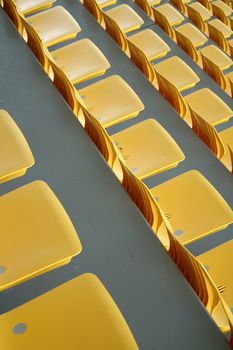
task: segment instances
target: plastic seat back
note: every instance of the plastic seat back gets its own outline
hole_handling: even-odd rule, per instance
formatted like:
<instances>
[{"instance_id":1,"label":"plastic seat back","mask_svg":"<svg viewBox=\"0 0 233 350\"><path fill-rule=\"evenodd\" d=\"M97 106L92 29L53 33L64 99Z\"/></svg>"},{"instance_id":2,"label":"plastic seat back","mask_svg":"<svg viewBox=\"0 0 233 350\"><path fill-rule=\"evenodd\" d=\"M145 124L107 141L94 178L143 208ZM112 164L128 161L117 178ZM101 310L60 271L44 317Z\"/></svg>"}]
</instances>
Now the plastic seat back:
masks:
<instances>
[{"instance_id":1,"label":"plastic seat back","mask_svg":"<svg viewBox=\"0 0 233 350\"><path fill-rule=\"evenodd\" d=\"M227 144L230 153L231 163L231 171L233 175L233 149L228 145Z\"/></svg>"},{"instance_id":2,"label":"plastic seat back","mask_svg":"<svg viewBox=\"0 0 233 350\"><path fill-rule=\"evenodd\" d=\"M211 6L209 0L198 0L198 2L199 2L205 7L209 10L211 10Z\"/></svg>"},{"instance_id":3,"label":"plastic seat back","mask_svg":"<svg viewBox=\"0 0 233 350\"><path fill-rule=\"evenodd\" d=\"M213 15L215 16L221 21L225 24L228 25L228 19L223 10L224 9L222 9L213 2L211 5L212 5L212 7Z\"/></svg>"},{"instance_id":4,"label":"plastic seat back","mask_svg":"<svg viewBox=\"0 0 233 350\"><path fill-rule=\"evenodd\" d=\"M202 53L202 51L200 51L203 65L203 69L212 79L216 81L221 88L225 90L227 85L224 75L221 70L215 62L211 60Z\"/></svg>"},{"instance_id":5,"label":"plastic seat back","mask_svg":"<svg viewBox=\"0 0 233 350\"><path fill-rule=\"evenodd\" d=\"M111 17L104 13L103 12L103 16L107 33L112 37L115 42L116 40L116 42L124 52L127 50L128 46L127 39L125 35L120 28L116 21L111 18Z\"/></svg>"},{"instance_id":6,"label":"plastic seat back","mask_svg":"<svg viewBox=\"0 0 233 350\"><path fill-rule=\"evenodd\" d=\"M120 153L114 145L110 137L104 128L96 118L86 109L84 105L81 106L84 115L85 121L85 130L101 153L106 161L110 167L114 172L121 182L122 176L122 172L121 167L119 161L119 156L122 160Z\"/></svg>"},{"instance_id":7,"label":"plastic seat back","mask_svg":"<svg viewBox=\"0 0 233 350\"><path fill-rule=\"evenodd\" d=\"M3 7L5 11L8 15L16 27L21 36L23 31L23 26L22 21L24 17L18 11L15 3L11 0L3 0Z\"/></svg>"},{"instance_id":8,"label":"plastic seat back","mask_svg":"<svg viewBox=\"0 0 233 350\"><path fill-rule=\"evenodd\" d=\"M171 0L170 2L181 12L184 14L185 14L186 10L185 12L186 8L185 5L182 0Z\"/></svg>"},{"instance_id":9,"label":"plastic seat back","mask_svg":"<svg viewBox=\"0 0 233 350\"><path fill-rule=\"evenodd\" d=\"M214 41L226 52L228 51L228 44L226 39L221 31L219 30L214 26L211 23L207 22L209 34L209 37Z\"/></svg>"},{"instance_id":10,"label":"plastic seat back","mask_svg":"<svg viewBox=\"0 0 233 350\"><path fill-rule=\"evenodd\" d=\"M150 5L147 0L135 0L135 2L138 6L142 8L145 13L149 16L153 15L152 14L152 10Z\"/></svg>"},{"instance_id":11,"label":"plastic seat back","mask_svg":"<svg viewBox=\"0 0 233 350\"><path fill-rule=\"evenodd\" d=\"M168 34L170 38L174 38L174 32L172 27L166 17L159 11L154 7L152 7L153 14L155 22L158 25Z\"/></svg>"},{"instance_id":12,"label":"plastic seat back","mask_svg":"<svg viewBox=\"0 0 233 350\"><path fill-rule=\"evenodd\" d=\"M98 22L99 23L101 24L103 20L103 12L101 8L96 0L83 0L83 3L84 5L88 10L96 19Z\"/></svg>"},{"instance_id":13,"label":"plastic seat back","mask_svg":"<svg viewBox=\"0 0 233 350\"><path fill-rule=\"evenodd\" d=\"M152 82L155 80L156 76L155 71L152 64L147 57L144 52L131 42L129 37L128 42L128 46L129 48L131 61L143 72L150 82Z\"/></svg>"},{"instance_id":14,"label":"plastic seat back","mask_svg":"<svg viewBox=\"0 0 233 350\"><path fill-rule=\"evenodd\" d=\"M176 87L156 71L156 74L158 82L159 90L160 92L166 99L176 110L180 115L180 116L184 118L187 112L187 107L185 102L181 94Z\"/></svg>"},{"instance_id":15,"label":"plastic seat back","mask_svg":"<svg viewBox=\"0 0 233 350\"><path fill-rule=\"evenodd\" d=\"M196 63L198 60L198 54L196 49L191 41L181 33L178 30L174 29L176 35L177 43Z\"/></svg>"},{"instance_id":16,"label":"plastic seat back","mask_svg":"<svg viewBox=\"0 0 233 350\"><path fill-rule=\"evenodd\" d=\"M222 158L226 151L223 143L215 128L212 126L206 121L198 115L192 110L191 109L192 128L193 130L213 152L220 160Z\"/></svg>"},{"instance_id":17,"label":"plastic seat back","mask_svg":"<svg viewBox=\"0 0 233 350\"><path fill-rule=\"evenodd\" d=\"M192 23L193 23L204 32L206 27L206 25L202 17L198 11L192 7L188 5L187 6L188 18L189 18Z\"/></svg>"}]
</instances>

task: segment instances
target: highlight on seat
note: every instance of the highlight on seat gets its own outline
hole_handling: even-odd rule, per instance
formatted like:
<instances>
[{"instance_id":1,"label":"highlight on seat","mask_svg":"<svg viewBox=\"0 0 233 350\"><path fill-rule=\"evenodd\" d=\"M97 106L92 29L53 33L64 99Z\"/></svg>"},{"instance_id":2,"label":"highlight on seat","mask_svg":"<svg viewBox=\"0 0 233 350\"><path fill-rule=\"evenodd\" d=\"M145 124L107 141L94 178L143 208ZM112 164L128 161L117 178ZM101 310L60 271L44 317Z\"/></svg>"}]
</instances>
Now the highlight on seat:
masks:
<instances>
[{"instance_id":1,"label":"highlight on seat","mask_svg":"<svg viewBox=\"0 0 233 350\"><path fill-rule=\"evenodd\" d=\"M35 163L34 157L26 140L22 133L7 111L0 109L0 183L2 183L10 180L16 178L25 174L28 168L32 167Z\"/></svg>"},{"instance_id":2,"label":"highlight on seat","mask_svg":"<svg viewBox=\"0 0 233 350\"><path fill-rule=\"evenodd\" d=\"M45 182L41 181L34 181L0 197L0 206L1 218L0 223L1 239L0 254L1 258L0 279L0 292L17 284L50 270L68 263L72 257L81 252L81 245L74 227L65 210L53 192Z\"/></svg>"},{"instance_id":3,"label":"highlight on seat","mask_svg":"<svg viewBox=\"0 0 233 350\"><path fill-rule=\"evenodd\" d=\"M30 349L33 343L33 349L38 350L44 348L62 350L69 344L70 348L90 349L135 350L139 349L131 331L120 311L105 287L95 275L87 273L73 279L6 313L0 316L0 331L2 335L2 341L6 344L5 349L8 350L15 348L22 350Z\"/></svg>"}]
</instances>

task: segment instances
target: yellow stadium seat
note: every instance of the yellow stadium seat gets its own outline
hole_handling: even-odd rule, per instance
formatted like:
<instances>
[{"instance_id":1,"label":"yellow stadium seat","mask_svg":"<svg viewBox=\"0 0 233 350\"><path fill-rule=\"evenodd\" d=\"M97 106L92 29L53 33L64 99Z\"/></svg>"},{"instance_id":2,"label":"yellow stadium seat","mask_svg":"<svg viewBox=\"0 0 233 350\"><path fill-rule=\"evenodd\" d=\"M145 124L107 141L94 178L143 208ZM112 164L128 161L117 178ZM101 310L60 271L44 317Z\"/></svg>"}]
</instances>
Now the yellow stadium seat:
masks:
<instances>
[{"instance_id":1,"label":"yellow stadium seat","mask_svg":"<svg viewBox=\"0 0 233 350\"><path fill-rule=\"evenodd\" d=\"M157 5L162 1L160 0L135 0L135 2L138 6L142 8L144 12L146 12L148 16L152 16L153 12L152 11L152 6Z\"/></svg>"},{"instance_id":2,"label":"yellow stadium seat","mask_svg":"<svg viewBox=\"0 0 233 350\"><path fill-rule=\"evenodd\" d=\"M76 232L67 214L58 199L46 183L42 181L35 181L0 197L0 205L1 219L0 223L1 239L0 253L1 257L0 292L17 284L49 270L68 263L72 257L80 253L81 249L81 245Z\"/></svg>"},{"instance_id":3,"label":"yellow stadium seat","mask_svg":"<svg viewBox=\"0 0 233 350\"><path fill-rule=\"evenodd\" d=\"M2 343L4 343L5 350L28 350L32 348L33 343L33 350L46 349L52 349L61 350L68 347L74 349L87 349L138 350L138 347L130 330L123 316L108 292L104 286L96 276L91 274L83 274L14 309L0 316L0 331L2 335Z\"/></svg>"},{"instance_id":4,"label":"yellow stadium seat","mask_svg":"<svg viewBox=\"0 0 233 350\"><path fill-rule=\"evenodd\" d=\"M107 11L105 11L105 14L114 20L118 25L123 32L125 34L140 28L144 22L140 16L129 6L127 4L124 4L117 6Z\"/></svg>"},{"instance_id":5,"label":"yellow stadium seat","mask_svg":"<svg viewBox=\"0 0 233 350\"><path fill-rule=\"evenodd\" d=\"M104 74L110 66L109 62L103 54L90 39L85 38L77 41L51 52L52 59L55 61L56 65L62 69L73 84L81 83L82 82Z\"/></svg>"},{"instance_id":6,"label":"yellow stadium seat","mask_svg":"<svg viewBox=\"0 0 233 350\"><path fill-rule=\"evenodd\" d=\"M174 38L174 32L173 27L179 24L180 24L185 20L184 16L171 5L168 2L157 7L153 7L153 12L155 23L159 25L171 38Z\"/></svg>"},{"instance_id":7,"label":"yellow stadium seat","mask_svg":"<svg viewBox=\"0 0 233 350\"><path fill-rule=\"evenodd\" d=\"M229 206L213 186L209 183L205 177L195 170L192 170L169 180L151 189L151 191L159 205L165 214L173 229L173 231L178 240L183 244L187 244L211 234L226 227L233 222L233 212Z\"/></svg>"},{"instance_id":8,"label":"yellow stadium seat","mask_svg":"<svg viewBox=\"0 0 233 350\"><path fill-rule=\"evenodd\" d=\"M203 66L203 70L213 79L220 85L222 89L227 90L228 84L228 82L226 76L224 75L224 71L233 65L232 59L227 55L220 49L214 45L210 45L200 50Z\"/></svg>"},{"instance_id":9,"label":"yellow stadium seat","mask_svg":"<svg viewBox=\"0 0 233 350\"><path fill-rule=\"evenodd\" d=\"M192 59L196 62L198 62L198 55L197 48L205 44L208 40L206 36L198 29L194 25L190 23L186 23L186 24L180 26L174 29L176 35L177 43Z\"/></svg>"},{"instance_id":10,"label":"yellow stadium seat","mask_svg":"<svg viewBox=\"0 0 233 350\"><path fill-rule=\"evenodd\" d=\"M228 25L229 23L228 17L231 16L231 15L233 11L231 7L230 7L222 1L220 0L216 0L211 3L213 12L214 17L215 16L225 24Z\"/></svg>"},{"instance_id":11,"label":"yellow stadium seat","mask_svg":"<svg viewBox=\"0 0 233 350\"><path fill-rule=\"evenodd\" d=\"M40 37L44 45L48 47L70 39L75 38L80 31L82 30L76 21L64 7L60 6L56 6L49 9L41 12L27 18L27 22L34 28Z\"/></svg>"},{"instance_id":12,"label":"yellow stadium seat","mask_svg":"<svg viewBox=\"0 0 233 350\"><path fill-rule=\"evenodd\" d=\"M169 254L180 269L196 293L199 298L222 332L231 332L230 343L232 347L233 343L233 319L232 312L229 307L225 301L222 297L214 282L208 273L203 265L184 247L180 244L178 240L174 237L168 229L167 231L167 239L170 243L169 250Z\"/></svg>"},{"instance_id":13,"label":"yellow stadium seat","mask_svg":"<svg viewBox=\"0 0 233 350\"><path fill-rule=\"evenodd\" d=\"M126 34L140 28L144 22L141 18L132 8L125 4L123 4L114 8L103 13L103 16L106 30L109 35L115 40L124 52L126 52L128 48Z\"/></svg>"},{"instance_id":14,"label":"yellow stadium seat","mask_svg":"<svg viewBox=\"0 0 233 350\"><path fill-rule=\"evenodd\" d=\"M190 3L192 1L190 0L170 0L170 1L181 13L186 14L186 5Z\"/></svg>"},{"instance_id":15,"label":"yellow stadium seat","mask_svg":"<svg viewBox=\"0 0 233 350\"><path fill-rule=\"evenodd\" d=\"M215 126L228 121L229 119L233 117L233 112L231 108L217 95L211 90L207 88L203 88L192 93L185 97L185 100L189 107L192 115L192 112L200 116L209 123L213 126ZM208 103L205 102L208 101Z\"/></svg>"},{"instance_id":16,"label":"yellow stadium seat","mask_svg":"<svg viewBox=\"0 0 233 350\"><path fill-rule=\"evenodd\" d=\"M219 291L226 302L230 309L233 309L233 283L232 279L233 271L233 259L232 255L233 245L233 240L224 243L198 256L197 258L206 269L213 280Z\"/></svg>"},{"instance_id":17,"label":"yellow stadium seat","mask_svg":"<svg viewBox=\"0 0 233 350\"><path fill-rule=\"evenodd\" d=\"M2 183L23 175L26 173L27 169L34 165L35 161L29 146L21 131L10 116L5 110L0 109L0 183Z\"/></svg>"},{"instance_id":18,"label":"yellow stadium seat","mask_svg":"<svg viewBox=\"0 0 233 350\"><path fill-rule=\"evenodd\" d=\"M233 149L233 127L230 127L218 133L214 127L198 115L195 113L191 113L192 123L192 129L206 144L228 169L231 169L231 155L229 149Z\"/></svg>"},{"instance_id":19,"label":"yellow stadium seat","mask_svg":"<svg viewBox=\"0 0 233 350\"><path fill-rule=\"evenodd\" d=\"M145 51L142 50L144 45L140 45L142 49L140 49L138 45L136 46L129 38L128 43L128 44L130 56L131 61L139 68L151 83L156 83L156 76L154 68L154 64L152 63L147 55L148 55L152 52L149 47L153 48L152 47L153 46L147 47ZM153 53L155 53L154 49L153 49Z\"/></svg>"},{"instance_id":20,"label":"yellow stadium seat","mask_svg":"<svg viewBox=\"0 0 233 350\"><path fill-rule=\"evenodd\" d=\"M82 103L104 127L108 127L131 118L135 117L144 109L144 105L134 91L119 75L114 75L107 78L101 80L77 91L80 96Z\"/></svg>"},{"instance_id":21,"label":"yellow stadium seat","mask_svg":"<svg viewBox=\"0 0 233 350\"><path fill-rule=\"evenodd\" d=\"M134 45L144 52L144 53L147 57L149 61L152 61L162 57L166 55L170 50L169 46L167 45L165 41L160 38L153 30L149 29L146 29L139 32L128 37L128 41L129 41Z\"/></svg>"},{"instance_id":22,"label":"yellow stadium seat","mask_svg":"<svg viewBox=\"0 0 233 350\"><path fill-rule=\"evenodd\" d=\"M175 141L157 121L153 119L149 119L134 125L111 136L114 143L121 153L127 167L138 177L142 179L177 166L177 165L186 158L183 153Z\"/></svg>"},{"instance_id":23,"label":"yellow stadium seat","mask_svg":"<svg viewBox=\"0 0 233 350\"><path fill-rule=\"evenodd\" d=\"M177 56L174 56L162 62L153 66L155 70L158 82L160 92L177 111L180 115L184 117L186 113L186 108L182 99L181 92L190 88L196 85L200 80L198 76L194 72L186 63Z\"/></svg>"},{"instance_id":24,"label":"yellow stadium seat","mask_svg":"<svg viewBox=\"0 0 233 350\"><path fill-rule=\"evenodd\" d=\"M174 84L180 92L188 89L195 86L200 80L199 78L189 66L181 59L177 56L173 56L173 57L167 59L155 65L154 66L156 73L163 77Z\"/></svg>"},{"instance_id":25,"label":"yellow stadium seat","mask_svg":"<svg viewBox=\"0 0 233 350\"><path fill-rule=\"evenodd\" d=\"M188 16L191 22L193 22L197 27L201 29L201 31L205 32L206 28L206 22L212 15L210 11L204 6L201 3L197 2L193 2L189 4L188 3L187 8Z\"/></svg>"},{"instance_id":26,"label":"yellow stadium seat","mask_svg":"<svg viewBox=\"0 0 233 350\"><path fill-rule=\"evenodd\" d=\"M229 48L227 41L227 37L228 38L233 34L232 30L218 19L213 19L206 24L208 24L209 36L212 40L213 40L226 52L228 52Z\"/></svg>"}]
</instances>

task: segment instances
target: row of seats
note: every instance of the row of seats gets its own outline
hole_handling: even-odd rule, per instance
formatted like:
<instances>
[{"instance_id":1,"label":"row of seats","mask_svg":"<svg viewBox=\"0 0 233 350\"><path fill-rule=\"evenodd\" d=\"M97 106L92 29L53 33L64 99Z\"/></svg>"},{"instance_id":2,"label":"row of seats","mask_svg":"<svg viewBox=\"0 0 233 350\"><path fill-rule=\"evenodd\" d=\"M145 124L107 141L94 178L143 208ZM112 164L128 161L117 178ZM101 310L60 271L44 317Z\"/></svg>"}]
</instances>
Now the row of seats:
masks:
<instances>
[{"instance_id":1,"label":"row of seats","mask_svg":"<svg viewBox=\"0 0 233 350\"><path fill-rule=\"evenodd\" d=\"M199 78L185 62L178 57L174 56L157 64L152 63L154 60L166 56L170 51L169 46L151 29L144 29L126 38L125 33L122 28L122 24L119 20L107 18L105 12L103 13L97 1L84 0L84 5L99 19L102 12L101 23L104 17L107 31L118 43L124 51L128 50L132 61L136 64L152 83L158 83L158 88L161 93L172 105L186 122L196 130L197 117L202 119L210 124L210 127L227 122L233 115L233 111L215 94L210 90L206 88L201 89L183 97L182 93L195 86L200 80ZM223 89L228 89L228 79L222 72L232 66L232 60L218 48L212 44L200 50L204 69ZM175 29L177 41L194 60L197 55L196 47L203 44L206 41L203 35L198 36L198 29L191 24L187 23ZM230 155L233 148L233 131L230 127L226 132L222 132L224 146L224 154L219 157L231 172L233 168ZM158 7L163 13L164 18L175 16L177 12L170 4L165 4ZM171 26L168 26L167 32L171 37L174 30ZM121 17L127 22L127 10L125 10L125 15ZM233 79L229 81L233 94ZM206 103L199 103L207 100L212 102L207 105ZM157 8L150 7L156 14ZM228 75L233 78L233 72ZM175 11L170 12L169 7ZM178 23L178 16L175 22ZM186 40L188 36L190 40ZM196 45L192 43L196 41ZM228 137L224 137L227 133Z\"/></svg>"},{"instance_id":2,"label":"row of seats","mask_svg":"<svg viewBox=\"0 0 233 350\"><path fill-rule=\"evenodd\" d=\"M85 274L19 307L0 316L0 324L1 341L5 349L30 349L33 343L34 349L51 348L64 349L66 343L72 341L72 347L79 347L87 349L99 348L124 349L139 349L122 315L100 280L92 274ZM1 240L0 292L5 290L36 276L69 263L74 256L80 254L82 247L76 231L65 210L56 196L47 184L43 181L37 180L0 197L0 208L1 218L0 222ZM1 148L0 157L0 177L1 183L25 174L26 170L34 164L34 159L30 149L22 133L8 113L4 110L0 110L0 132ZM74 337L75 332L78 328L78 337ZM54 310L48 314L48 309ZM70 327L65 327L68 322ZM20 338L14 337L21 334Z\"/></svg>"},{"instance_id":3,"label":"row of seats","mask_svg":"<svg viewBox=\"0 0 233 350\"><path fill-rule=\"evenodd\" d=\"M221 196L202 174L196 171L190 171L183 174L149 190L141 180L149 176L176 166L184 159L184 154L172 138L155 119L148 119L109 137L102 120L92 113L92 109L86 106L86 96L81 93L78 95L72 80L61 66L56 64L56 60L51 58L39 32L19 14L16 5L13 9L21 21L22 29L26 31L26 39L30 46L42 63L48 60L47 71L57 87L72 108L81 123L129 194L133 199L168 251L177 264L184 273L206 307L223 331L229 331L232 326L232 316L229 308L233 307L231 298L223 300L220 294L221 288L217 289L218 278L213 283L211 278L201 264L185 249L183 245L201 238L226 227L233 222L233 214L231 209ZM187 72L188 80L180 87L181 91L197 83L198 79L191 71ZM230 279L228 273L223 281L230 291ZM176 198L183 193L182 198L187 198L187 202L177 203ZM183 70L183 61L174 56L177 65ZM221 249L227 252L231 249L232 240ZM160 75L167 74L167 68L160 67ZM211 250L211 257L218 255L218 250ZM215 314L217 305L221 310L220 316ZM49 27L50 36L54 29L51 23ZM185 259L190 263L189 267L184 263ZM105 101L101 100L103 110ZM188 206L189 212L184 216ZM227 270L223 268L222 275ZM191 272L195 272L195 279ZM76 64L81 64L77 59ZM65 69L68 69L69 61ZM200 283L204 278L204 283Z\"/></svg>"}]
</instances>

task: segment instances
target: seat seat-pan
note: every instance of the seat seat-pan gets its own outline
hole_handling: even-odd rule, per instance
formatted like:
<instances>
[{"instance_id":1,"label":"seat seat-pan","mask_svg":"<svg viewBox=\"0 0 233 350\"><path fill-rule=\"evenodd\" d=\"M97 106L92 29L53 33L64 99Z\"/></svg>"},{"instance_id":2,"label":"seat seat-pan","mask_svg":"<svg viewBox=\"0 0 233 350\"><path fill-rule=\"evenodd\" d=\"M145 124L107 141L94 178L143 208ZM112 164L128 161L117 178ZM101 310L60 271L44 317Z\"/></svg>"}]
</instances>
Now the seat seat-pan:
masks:
<instances>
[{"instance_id":1,"label":"seat seat-pan","mask_svg":"<svg viewBox=\"0 0 233 350\"><path fill-rule=\"evenodd\" d=\"M81 30L80 26L67 10L61 6L56 6L44 11L34 15L27 18L28 23L36 30L41 39L45 45L49 46L54 45L62 41L70 39L75 37Z\"/></svg>"},{"instance_id":2,"label":"seat seat-pan","mask_svg":"<svg viewBox=\"0 0 233 350\"><path fill-rule=\"evenodd\" d=\"M139 32L128 37L128 40L131 42L142 51L143 51L149 60L151 61L167 54L170 50L169 46L152 30L150 29L146 29Z\"/></svg>"},{"instance_id":3,"label":"seat seat-pan","mask_svg":"<svg viewBox=\"0 0 233 350\"><path fill-rule=\"evenodd\" d=\"M183 15L181 15L179 11L174 8L173 6L168 3L165 3L155 8L155 10L162 14L167 20L170 24L172 26L174 26L180 24L184 19Z\"/></svg>"},{"instance_id":4,"label":"seat seat-pan","mask_svg":"<svg viewBox=\"0 0 233 350\"><path fill-rule=\"evenodd\" d=\"M172 57L165 60L160 63L154 65L155 71L157 72L172 84L176 86L176 87L180 92L196 85L200 80L199 78L189 66L181 59L177 56Z\"/></svg>"},{"instance_id":5,"label":"seat seat-pan","mask_svg":"<svg viewBox=\"0 0 233 350\"><path fill-rule=\"evenodd\" d=\"M155 174L169 169L176 166L185 159L185 157L179 146L161 125L154 119L148 119L141 122L119 132L111 136L114 142L122 154L124 160L127 167L138 177L142 179Z\"/></svg>"},{"instance_id":6,"label":"seat seat-pan","mask_svg":"<svg viewBox=\"0 0 233 350\"><path fill-rule=\"evenodd\" d=\"M117 123L137 116L140 111L144 109L144 105L136 94L132 89L119 75L114 75L107 78L101 80L84 88L77 90L83 100L87 109L99 120L101 124L107 127Z\"/></svg>"},{"instance_id":7,"label":"seat seat-pan","mask_svg":"<svg viewBox=\"0 0 233 350\"><path fill-rule=\"evenodd\" d=\"M224 12L225 16L229 16L231 15L233 10L230 8L232 7L230 7L222 1L220 0L216 0L212 2L212 6L213 5L219 8L220 9Z\"/></svg>"},{"instance_id":8,"label":"seat seat-pan","mask_svg":"<svg viewBox=\"0 0 233 350\"><path fill-rule=\"evenodd\" d=\"M233 222L233 213L231 209L214 187L210 184L204 176L195 170L191 170L161 184L151 189L152 192L166 216L167 216L177 238L182 244L190 243L198 238L204 237L225 227Z\"/></svg>"},{"instance_id":9,"label":"seat seat-pan","mask_svg":"<svg viewBox=\"0 0 233 350\"><path fill-rule=\"evenodd\" d=\"M229 120L233 116L233 112L231 108L217 95L211 90L207 88L204 88L199 90L192 93L185 97L185 101L187 102L189 106L196 114L200 116L213 126L223 123ZM208 101L208 103L205 102Z\"/></svg>"},{"instance_id":10,"label":"seat seat-pan","mask_svg":"<svg viewBox=\"0 0 233 350\"><path fill-rule=\"evenodd\" d=\"M226 38L230 37L233 33L231 29L226 25L218 19L214 19L208 22L208 23L213 26L213 27L221 32L222 32L223 36Z\"/></svg>"},{"instance_id":11,"label":"seat seat-pan","mask_svg":"<svg viewBox=\"0 0 233 350\"><path fill-rule=\"evenodd\" d=\"M144 22L140 16L129 6L127 4L124 4L117 6L105 12L105 13L115 21L123 32L127 33L140 28Z\"/></svg>"},{"instance_id":12,"label":"seat seat-pan","mask_svg":"<svg viewBox=\"0 0 233 350\"><path fill-rule=\"evenodd\" d=\"M217 46L213 45L208 45L210 46L207 46L202 49L201 50L202 55L204 56L211 61L212 61L222 70L228 69L229 67L233 65L232 59L219 48Z\"/></svg>"},{"instance_id":13,"label":"seat seat-pan","mask_svg":"<svg viewBox=\"0 0 233 350\"><path fill-rule=\"evenodd\" d=\"M200 15L204 21L209 19L212 15L210 11L204 6L201 3L197 2L192 2L192 3L188 5L190 7L197 11Z\"/></svg>"},{"instance_id":14,"label":"seat seat-pan","mask_svg":"<svg viewBox=\"0 0 233 350\"><path fill-rule=\"evenodd\" d=\"M5 350L31 350L33 345L33 350L50 349L62 350L67 349L87 349L138 350L137 345L127 324L118 308L106 289L95 275L89 274L83 274L18 307L0 316L0 330Z\"/></svg>"},{"instance_id":15,"label":"seat seat-pan","mask_svg":"<svg viewBox=\"0 0 233 350\"><path fill-rule=\"evenodd\" d=\"M176 31L180 33L192 42L193 46L196 47L202 46L208 40L206 36L195 26L191 23L187 23L177 27L176 26Z\"/></svg>"},{"instance_id":16,"label":"seat seat-pan","mask_svg":"<svg viewBox=\"0 0 233 350\"><path fill-rule=\"evenodd\" d=\"M35 181L0 197L0 206L1 218L0 222L1 240L0 250L1 264L5 271L1 273L0 286L1 291L45 271L66 263L81 251L81 244L74 227L63 207L55 195L46 183L42 181ZM13 239L14 244L11 244Z\"/></svg>"},{"instance_id":17,"label":"seat seat-pan","mask_svg":"<svg viewBox=\"0 0 233 350\"><path fill-rule=\"evenodd\" d=\"M104 74L107 69L111 67L108 61L99 49L95 45L91 40L85 38L60 48L50 53L55 61L57 66L62 69L73 84L80 83L84 81L95 77Z\"/></svg>"}]
</instances>

